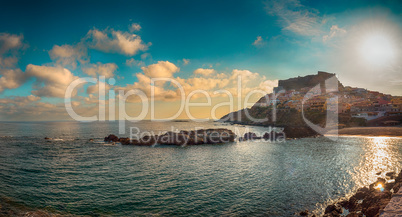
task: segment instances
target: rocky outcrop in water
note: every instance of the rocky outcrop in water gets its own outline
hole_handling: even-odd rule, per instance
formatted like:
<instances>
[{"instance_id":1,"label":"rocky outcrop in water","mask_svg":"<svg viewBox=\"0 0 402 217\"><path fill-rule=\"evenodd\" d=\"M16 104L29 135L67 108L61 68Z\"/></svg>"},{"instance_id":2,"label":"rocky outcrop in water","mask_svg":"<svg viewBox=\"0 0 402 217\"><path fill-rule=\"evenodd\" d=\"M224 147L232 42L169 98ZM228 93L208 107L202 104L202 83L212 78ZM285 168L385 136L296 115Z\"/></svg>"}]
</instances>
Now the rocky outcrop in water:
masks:
<instances>
[{"instance_id":1,"label":"rocky outcrop in water","mask_svg":"<svg viewBox=\"0 0 402 217\"><path fill-rule=\"evenodd\" d=\"M119 142L124 145L150 146L157 144L168 145L176 145L180 146L187 145L215 144L233 142L236 137L233 131L226 129L206 129L190 131L186 131L174 132L170 131L165 133L161 135L147 135L137 139L123 138L119 138L112 134L104 139L105 142Z\"/></svg>"},{"instance_id":2,"label":"rocky outcrop in water","mask_svg":"<svg viewBox=\"0 0 402 217\"><path fill-rule=\"evenodd\" d=\"M103 141L108 142L118 142L119 140L119 138L113 134L111 134L103 139L105 140Z\"/></svg>"}]
</instances>

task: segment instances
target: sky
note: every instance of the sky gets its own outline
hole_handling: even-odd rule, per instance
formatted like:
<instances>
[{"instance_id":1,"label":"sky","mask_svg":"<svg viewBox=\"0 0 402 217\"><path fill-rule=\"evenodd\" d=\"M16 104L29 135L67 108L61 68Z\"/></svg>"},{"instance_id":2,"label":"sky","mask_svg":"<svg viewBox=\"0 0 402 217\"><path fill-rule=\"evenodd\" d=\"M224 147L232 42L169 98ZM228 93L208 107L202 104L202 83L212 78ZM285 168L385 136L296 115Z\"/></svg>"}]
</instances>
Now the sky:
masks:
<instances>
[{"instance_id":1,"label":"sky","mask_svg":"<svg viewBox=\"0 0 402 217\"><path fill-rule=\"evenodd\" d=\"M381 1L364 0L350 1L314 1L300 0L266 1L113 1L0 1L0 120L6 121L71 120L72 116L67 113L65 101L71 102L72 110L82 119L96 115L97 119L101 119L100 111L105 107L106 119L139 118L151 119L176 118L182 119L191 118L218 118L233 110L248 107L266 92L271 92L279 80L325 71L335 73L344 85L364 88L394 95L402 95L402 4L399 0ZM83 82L74 88L70 96L66 96L66 91L76 79ZM179 110L190 103L197 103L187 110ZM131 90L136 90L133 96L123 97ZM153 99L154 114L151 114L151 99ZM124 106L117 105L122 101L126 102ZM124 107L125 116L119 109Z\"/></svg>"}]
</instances>

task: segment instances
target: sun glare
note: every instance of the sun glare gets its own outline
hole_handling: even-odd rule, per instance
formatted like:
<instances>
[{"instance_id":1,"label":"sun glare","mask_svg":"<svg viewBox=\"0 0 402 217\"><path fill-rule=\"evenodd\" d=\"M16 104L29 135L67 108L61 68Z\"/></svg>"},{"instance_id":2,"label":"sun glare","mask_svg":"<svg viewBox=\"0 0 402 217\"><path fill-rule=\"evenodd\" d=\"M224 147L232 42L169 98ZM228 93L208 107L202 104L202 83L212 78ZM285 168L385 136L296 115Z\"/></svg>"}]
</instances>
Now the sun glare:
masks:
<instances>
[{"instance_id":1,"label":"sun glare","mask_svg":"<svg viewBox=\"0 0 402 217\"><path fill-rule=\"evenodd\" d=\"M390 62L394 57L395 53L394 48L390 39L387 35L380 33L369 35L363 38L361 42L359 51L361 56L366 64L374 65L379 66L383 66L390 63Z\"/></svg>"}]
</instances>

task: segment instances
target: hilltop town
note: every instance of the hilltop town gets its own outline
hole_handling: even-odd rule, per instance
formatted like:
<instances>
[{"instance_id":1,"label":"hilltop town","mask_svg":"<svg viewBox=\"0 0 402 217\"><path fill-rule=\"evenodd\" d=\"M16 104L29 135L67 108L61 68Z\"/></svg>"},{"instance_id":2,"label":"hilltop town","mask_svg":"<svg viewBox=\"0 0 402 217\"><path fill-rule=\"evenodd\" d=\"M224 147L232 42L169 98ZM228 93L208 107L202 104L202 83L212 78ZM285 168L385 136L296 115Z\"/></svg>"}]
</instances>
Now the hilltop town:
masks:
<instances>
[{"instance_id":1,"label":"hilltop town","mask_svg":"<svg viewBox=\"0 0 402 217\"><path fill-rule=\"evenodd\" d=\"M310 75L302 77L291 78L286 80L280 80L273 92L261 98L250 108L243 109L229 114L221 118L222 121L244 124L275 125L288 125L304 126L305 124L302 118L302 112L308 119L317 124L325 126L327 113L336 113L339 118L338 128L358 126L387 126L400 125L402 120L402 97L381 93L377 91L372 91L362 88L343 86L337 79L335 74L320 71L315 75ZM332 78L336 80L336 87L329 90L325 88L325 81Z\"/></svg>"}]
</instances>

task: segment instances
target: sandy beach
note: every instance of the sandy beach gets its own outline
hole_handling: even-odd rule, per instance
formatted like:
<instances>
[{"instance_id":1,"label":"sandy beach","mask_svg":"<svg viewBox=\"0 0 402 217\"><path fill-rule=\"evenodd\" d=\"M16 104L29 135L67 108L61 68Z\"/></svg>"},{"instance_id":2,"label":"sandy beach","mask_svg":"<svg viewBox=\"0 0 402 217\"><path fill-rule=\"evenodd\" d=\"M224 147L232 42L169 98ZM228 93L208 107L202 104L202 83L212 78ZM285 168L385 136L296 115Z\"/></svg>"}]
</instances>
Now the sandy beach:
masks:
<instances>
[{"instance_id":1,"label":"sandy beach","mask_svg":"<svg viewBox=\"0 0 402 217\"><path fill-rule=\"evenodd\" d=\"M339 129L338 134L341 135L345 135L368 136L374 136L395 137L402 137L402 127L353 127L351 128L347 128ZM334 135L333 131L331 131L327 133L329 134L327 135Z\"/></svg>"}]
</instances>

